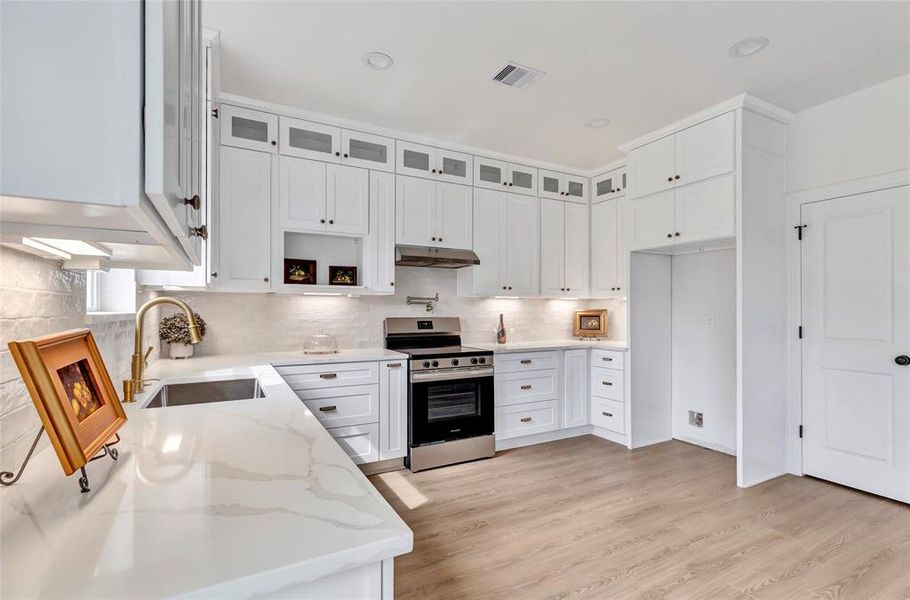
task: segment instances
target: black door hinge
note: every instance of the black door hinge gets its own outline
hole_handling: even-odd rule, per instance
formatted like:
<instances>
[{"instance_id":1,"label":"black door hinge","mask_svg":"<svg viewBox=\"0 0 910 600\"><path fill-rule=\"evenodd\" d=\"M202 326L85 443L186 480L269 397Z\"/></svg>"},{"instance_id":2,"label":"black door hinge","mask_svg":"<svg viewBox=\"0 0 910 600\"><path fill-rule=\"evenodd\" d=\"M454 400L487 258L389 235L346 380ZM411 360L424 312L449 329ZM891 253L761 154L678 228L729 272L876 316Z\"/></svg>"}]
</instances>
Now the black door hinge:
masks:
<instances>
[{"instance_id":1,"label":"black door hinge","mask_svg":"<svg viewBox=\"0 0 910 600\"><path fill-rule=\"evenodd\" d=\"M801 339L803 338L803 327L800 325L798 328L798 338Z\"/></svg>"},{"instance_id":2,"label":"black door hinge","mask_svg":"<svg viewBox=\"0 0 910 600\"><path fill-rule=\"evenodd\" d=\"M211 111L211 116L216 119L220 118L219 117L219 109L217 108L212 108Z\"/></svg>"},{"instance_id":3,"label":"black door hinge","mask_svg":"<svg viewBox=\"0 0 910 600\"><path fill-rule=\"evenodd\" d=\"M803 237L803 229L808 227L809 226L805 224L801 224L794 227L794 229L796 229L798 233L798 240L802 241Z\"/></svg>"},{"instance_id":4,"label":"black door hinge","mask_svg":"<svg viewBox=\"0 0 910 600\"><path fill-rule=\"evenodd\" d=\"M799 425L799 438L803 438L803 425Z\"/></svg>"}]
</instances>

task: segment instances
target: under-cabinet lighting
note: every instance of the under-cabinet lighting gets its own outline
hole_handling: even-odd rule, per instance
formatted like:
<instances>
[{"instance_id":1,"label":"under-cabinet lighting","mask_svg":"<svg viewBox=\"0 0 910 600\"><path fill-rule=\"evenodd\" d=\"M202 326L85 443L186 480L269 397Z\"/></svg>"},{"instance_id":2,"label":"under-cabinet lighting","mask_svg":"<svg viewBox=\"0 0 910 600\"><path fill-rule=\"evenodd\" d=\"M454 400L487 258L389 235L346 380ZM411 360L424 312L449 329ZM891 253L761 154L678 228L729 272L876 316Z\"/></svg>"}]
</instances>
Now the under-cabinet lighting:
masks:
<instances>
[{"instance_id":1,"label":"under-cabinet lighting","mask_svg":"<svg viewBox=\"0 0 910 600\"><path fill-rule=\"evenodd\" d=\"M100 244L78 240L36 237L31 239L33 239L73 255L111 257L114 253L104 246Z\"/></svg>"},{"instance_id":2,"label":"under-cabinet lighting","mask_svg":"<svg viewBox=\"0 0 910 600\"><path fill-rule=\"evenodd\" d=\"M69 260L73 257L69 253L32 238L22 237L22 244L29 247L51 255L56 256L65 260Z\"/></svg>"},{"instance_id":3,"label":"under-cabinet lighting","mask_svg":"<svg viewBox=\"0 0 910 600\"><path fill-rule=\"evenodd\" d=\"M495 299L520 299L520 297L514 296L494 296Z\"/></svg>"},{"instance_id":4,"label":"under-cabinet lighting","mask_svg":"<svg viewBox=\"0 0 910 600\"><path fill-rule=\"evenodd\" d=\"M317 292L304 292L303 295L310 296L341 296L344 294L340 293Z\"/></svg>"}]
</instances>

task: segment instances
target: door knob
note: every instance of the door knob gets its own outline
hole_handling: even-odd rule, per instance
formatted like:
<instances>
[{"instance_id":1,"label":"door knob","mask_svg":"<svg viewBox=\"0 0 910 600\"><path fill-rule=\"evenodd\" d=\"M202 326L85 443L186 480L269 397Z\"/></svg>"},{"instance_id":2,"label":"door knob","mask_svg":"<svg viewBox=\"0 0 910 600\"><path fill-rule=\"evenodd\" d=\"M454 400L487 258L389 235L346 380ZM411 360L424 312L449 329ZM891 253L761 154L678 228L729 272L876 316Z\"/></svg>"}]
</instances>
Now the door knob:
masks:
<instances>
[{"instance_id":1,"label":"door knob","mask_svg":"<svg viewBox=\"0 0 910 600\"><path fill-rule=\"evenodd\" d=\"M906 366L910 365L910 356L906 355L900 355L895 358L895 363L901 366Z\"/></svg>"}]
</instances>

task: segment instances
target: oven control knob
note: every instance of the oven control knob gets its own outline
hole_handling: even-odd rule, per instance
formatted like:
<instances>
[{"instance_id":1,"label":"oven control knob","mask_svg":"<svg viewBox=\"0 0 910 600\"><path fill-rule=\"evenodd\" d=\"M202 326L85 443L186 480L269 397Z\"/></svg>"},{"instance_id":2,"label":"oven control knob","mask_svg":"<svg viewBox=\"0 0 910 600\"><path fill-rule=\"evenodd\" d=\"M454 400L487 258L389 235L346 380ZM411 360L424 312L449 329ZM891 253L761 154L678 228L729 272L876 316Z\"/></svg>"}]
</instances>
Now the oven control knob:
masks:
<instances>
[{"instance_id":1,"label":"oven control knob","mask_svg":"<svg viewBox=\"0 0 910 600\"><path fill-rule=\"evenodd\" d=\"M477 357L473 357L471 360L471 363L476 365L477 363L478 365L478 359Z\"/></svg>"},{"instance_id":2,"label":"oven control knob","mask_svg":"<svg viewBox=\"0 0 910 600\"><path fill-rule=\"evenodd\" d=\"M457 359L452 359L451 364L454 366L458 366L459 364L459 360Z\"/></svg>"},{"instance_id":3,"label":"oven control knob","mask_svg":"<svg viewBox=\"0 0 910 600\"><path fill-rule=\"evenodd\" d=\"M487 360L483 357L479 358L479 364L484 364L486 361Z\"/></svg>"},{"instance_id":4,"label":"oven control knob","mask_svg":"<svg viewBox=\"0 0 910 600\"><path fill-rule=\"evenodd\" d=\"M432 360L432 366L434 367L438 367L439 365L438 361L434 360L433 362Z\"/></svg>"},{"instance_id":5,"label":"oven control knob","mask_svg":"<svg viewBox=\"0 0 910 600\"><path fill-rule=\"evenodd\" d=\"M425 368L429 368L431 366L429 361L424 361L423 363L423 367Z\"/></svg>"}]
</instances>

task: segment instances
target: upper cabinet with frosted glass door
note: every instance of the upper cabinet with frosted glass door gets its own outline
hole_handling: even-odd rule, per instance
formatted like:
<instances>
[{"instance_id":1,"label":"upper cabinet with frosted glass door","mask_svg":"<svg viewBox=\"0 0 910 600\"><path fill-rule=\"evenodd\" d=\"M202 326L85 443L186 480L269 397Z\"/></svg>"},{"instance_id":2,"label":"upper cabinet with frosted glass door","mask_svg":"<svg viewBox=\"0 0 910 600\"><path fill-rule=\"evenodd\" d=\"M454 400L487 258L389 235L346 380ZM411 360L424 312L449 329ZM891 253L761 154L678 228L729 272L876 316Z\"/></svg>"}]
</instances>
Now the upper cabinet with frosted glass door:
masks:
<instances>
[{"instance_id":1,"label":"upper cabinet with frosted glass door","mask_svg":"<svg viewBox=\"0 0 910 600\"><path fill-rule=\"evenodd\" d=\"M592 202L595 203L611 199L616 197L625 195L628 179L627 173L625 167L620 167L598 176L592 178L593 195Z\"/></svg>"},{"instance_id":2,"label":"upper cabinet with frosted glass door","mask_svg":"<svg viewBox=\"0 0 910 600\"><path fill-rule=\"evenodd\" d=\"M393 139L357 131L343 129L325 124L282 116L279 122L280 130L280 153L285 155L384 171L394 171L394 149L395 143Z\"/></svg>"},{"instance_id":3,"label":"upper cabinet with frosted glass door","mask_svg":"<svg viewBox=\"0 0 910 600\"><path fill-rule=\"evenodd\" d=\"M236 147L273 153L277 152L278 136L278 115L222 104L219 116L221 124L221 144Z\"/></svg>"},{"instance_id":4,"label":"upper cabinet with frosted glass door","mask_svg":"<svg viewBox=\"0 0 910 600\"><path fill-rule=\"evenodd\" d=\"M582 203L588 203L587 190L588 182L587 178L551 171L539 170L539 197Z\"/></svg>"},{"instance_id":5,"label":"upper cabinet with frosted glass door","mask_svg":"<svg viewBox=\"0 0 910 600\"><path fill-rule=\"evenodd\" d=\"M471 185L473 177L473 157L468 154L397 140L396 173L466 185Z\"/></svg>"},{"instance_id":6,"label":"upper cabinet with frosted glass door","mask_svg":"<svg viewBox=\"0 0 910 600\"><path fill-rule=\"evenodd\" d=\"M523 165L479 157L474 158L474 186L527 195L537 196L538 190L538 172L536 168L527 167Z\"/></svg>"}]
</instances>

